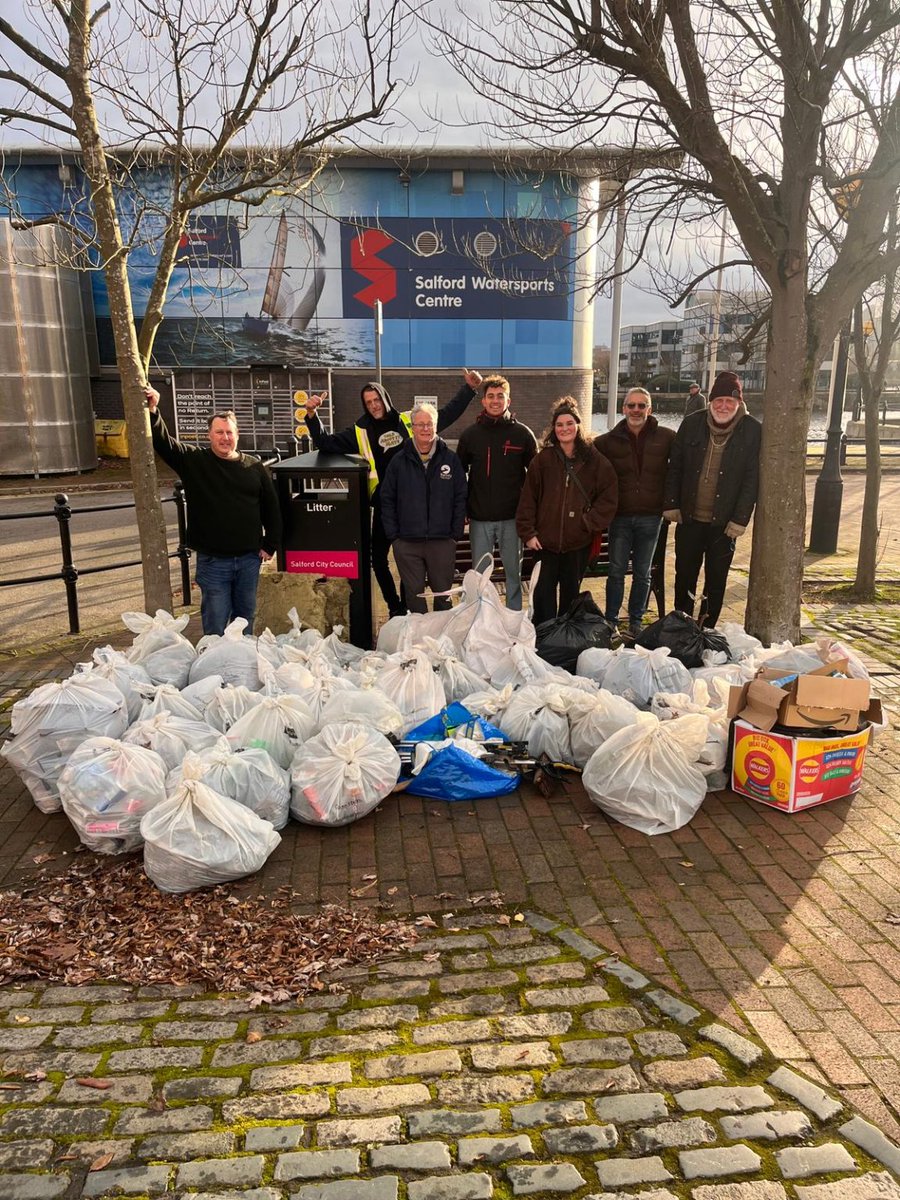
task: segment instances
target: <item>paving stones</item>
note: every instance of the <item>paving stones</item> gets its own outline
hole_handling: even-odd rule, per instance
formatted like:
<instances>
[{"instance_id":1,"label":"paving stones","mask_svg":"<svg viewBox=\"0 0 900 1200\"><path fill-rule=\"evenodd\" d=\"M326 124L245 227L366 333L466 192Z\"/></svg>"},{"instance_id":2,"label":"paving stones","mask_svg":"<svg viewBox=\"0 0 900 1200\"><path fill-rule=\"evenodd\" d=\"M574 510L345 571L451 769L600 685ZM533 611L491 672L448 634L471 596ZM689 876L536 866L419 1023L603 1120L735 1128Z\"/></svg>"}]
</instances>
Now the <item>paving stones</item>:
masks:
<instances>
[{"instance_id":1,"label":"paving stones","mask_svg":"<svg viewBox=\"0 0 900 1200\"><path fill-rule=\"evenodd\" d=\"M18 1082L7 1098L0 1089L0 1200L56 1200L119 1194L154 1198L171 1193L209 1200L490 1200L498 1195L591 1200L810 1200L900 1200L890 1175L865 1170L874 1158L895 1170L900 1148L812 1080L770 1060L755 1042L707 1018L689 1001L655 985L573 930L504 927L488 912L456 917L462 931L443 930L401 961L343 973L340 994L311 996L309 1011L296 1004L254 1013L243 998L214 1000L184 993L151 996L122 989L53 989L51 1005L40 987L0 1005L11 1021L40 1009L42 1043L9 1049L6 1070L52 1069L44 1079ZM868 1193L849 1190L864 1180Z\"/></svg>"}]
</instances>

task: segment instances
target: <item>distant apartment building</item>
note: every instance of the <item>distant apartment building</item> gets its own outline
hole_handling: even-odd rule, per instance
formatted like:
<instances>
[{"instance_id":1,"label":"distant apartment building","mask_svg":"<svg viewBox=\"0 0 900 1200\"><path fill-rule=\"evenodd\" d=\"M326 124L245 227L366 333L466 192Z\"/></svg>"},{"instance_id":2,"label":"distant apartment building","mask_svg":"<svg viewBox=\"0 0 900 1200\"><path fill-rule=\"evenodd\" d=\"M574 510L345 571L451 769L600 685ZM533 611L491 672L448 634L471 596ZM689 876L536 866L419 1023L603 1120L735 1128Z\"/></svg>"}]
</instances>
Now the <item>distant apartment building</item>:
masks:
<instances>
[{"instance_id":1,"label":"distant apartment building","mask_svg":"<svg viewBox=\"0 0 900 1200\"><path fill-rule=\"evenodd\" d=\"M728 368L740 374L745 391L762 391L765 385L766 369L766 326L762 326L751 342L749 357L744 361L745 348L743 339L759 315L765 301L763 294L750 292L741 293L721 292L717 306L717 292L711 288L693 291L686 299L681 334L681 368L684 376L697 379L705 391L709 386L709 368L715 352L715 373Z\"/></svg>"},{"instance_id":2,"label":"distant apartment building","mask_svg":"<svg viewBox=\"0 0 900 1200\"><path fill-rule=\"evenodd\" d=\"M676 318L643 325L629 325L622 329L619 342L619 378L628 378L631 382L644 381L661 374L669 374L674 378L679 377L681 353L682 322Z\"/></svg>"}]
</instances>

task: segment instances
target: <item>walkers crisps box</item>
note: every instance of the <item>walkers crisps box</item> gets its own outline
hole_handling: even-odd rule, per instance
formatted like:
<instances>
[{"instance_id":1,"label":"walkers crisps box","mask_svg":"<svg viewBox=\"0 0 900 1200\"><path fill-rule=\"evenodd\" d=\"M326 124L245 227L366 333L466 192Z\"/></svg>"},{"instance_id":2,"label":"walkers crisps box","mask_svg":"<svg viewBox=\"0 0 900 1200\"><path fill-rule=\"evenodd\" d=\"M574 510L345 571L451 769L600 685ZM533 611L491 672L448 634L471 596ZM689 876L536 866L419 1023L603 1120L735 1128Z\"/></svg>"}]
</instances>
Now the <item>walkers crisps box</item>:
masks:
<instances>
[{"instance_id":1,"label":"walkers crisps box","mask_svg":"<svg viewBox=\"0 0 900 1200\"><path fill-rule=\"evenodd\" d=\"M756 728L745 720L737 719L734 723L734 736L731 785L735 792L787 812L793 812L851 795L859 788L867 749L873 729L868 723L861 731L826 737L813 733L795 737Z\"/></svg>"}]
</instances>

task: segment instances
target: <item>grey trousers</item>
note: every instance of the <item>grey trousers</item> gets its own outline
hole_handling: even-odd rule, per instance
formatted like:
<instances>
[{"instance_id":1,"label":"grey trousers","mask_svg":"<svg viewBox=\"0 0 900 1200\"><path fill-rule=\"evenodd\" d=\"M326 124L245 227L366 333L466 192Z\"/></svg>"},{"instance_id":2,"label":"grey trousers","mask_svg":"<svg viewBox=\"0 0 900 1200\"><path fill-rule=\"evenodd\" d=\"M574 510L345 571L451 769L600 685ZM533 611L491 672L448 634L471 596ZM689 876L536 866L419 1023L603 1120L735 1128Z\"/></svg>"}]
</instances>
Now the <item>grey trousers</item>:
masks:
<instances>
[{"instance_id":1,"label":"grey trousers","mask_svg":"<svg viewBox=\"0 0 900 1200\"><path fill-rule=\"evenodd\" d=\"M406 603L410 612L424 613L428 611L423 593L427 584L432 592L447 591L453 584L456 553L456 541L450 538L439 539L406 540L397 538L392 544L395 561L404 587ZM451 608L451 597L435 596L433 602L434 611Z\"/></svg>"}]
</instances>

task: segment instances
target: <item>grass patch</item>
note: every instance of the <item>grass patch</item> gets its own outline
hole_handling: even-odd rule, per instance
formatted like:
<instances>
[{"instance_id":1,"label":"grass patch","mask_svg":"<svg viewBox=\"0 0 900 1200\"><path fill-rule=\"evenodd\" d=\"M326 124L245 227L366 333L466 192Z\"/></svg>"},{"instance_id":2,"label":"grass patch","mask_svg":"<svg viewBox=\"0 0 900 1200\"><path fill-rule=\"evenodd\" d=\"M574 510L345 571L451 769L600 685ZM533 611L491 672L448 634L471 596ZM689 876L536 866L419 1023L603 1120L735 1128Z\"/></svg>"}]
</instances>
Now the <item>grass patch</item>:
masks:
<instances>
[{"instance_id":1,"label":"grass patch","mask_svg":"<svg viewBox=\"0 0 900 1200\"><path fill-rule=\"evenodd\" d=\"M885 582L878 584L872 597L862 595L856 591L853 583L844 581L835 583L815 582L803 583L803 599L808 602L854 605L864 604L885 605L900 604L900 582Z\"/></svg>"}]
</instances>

